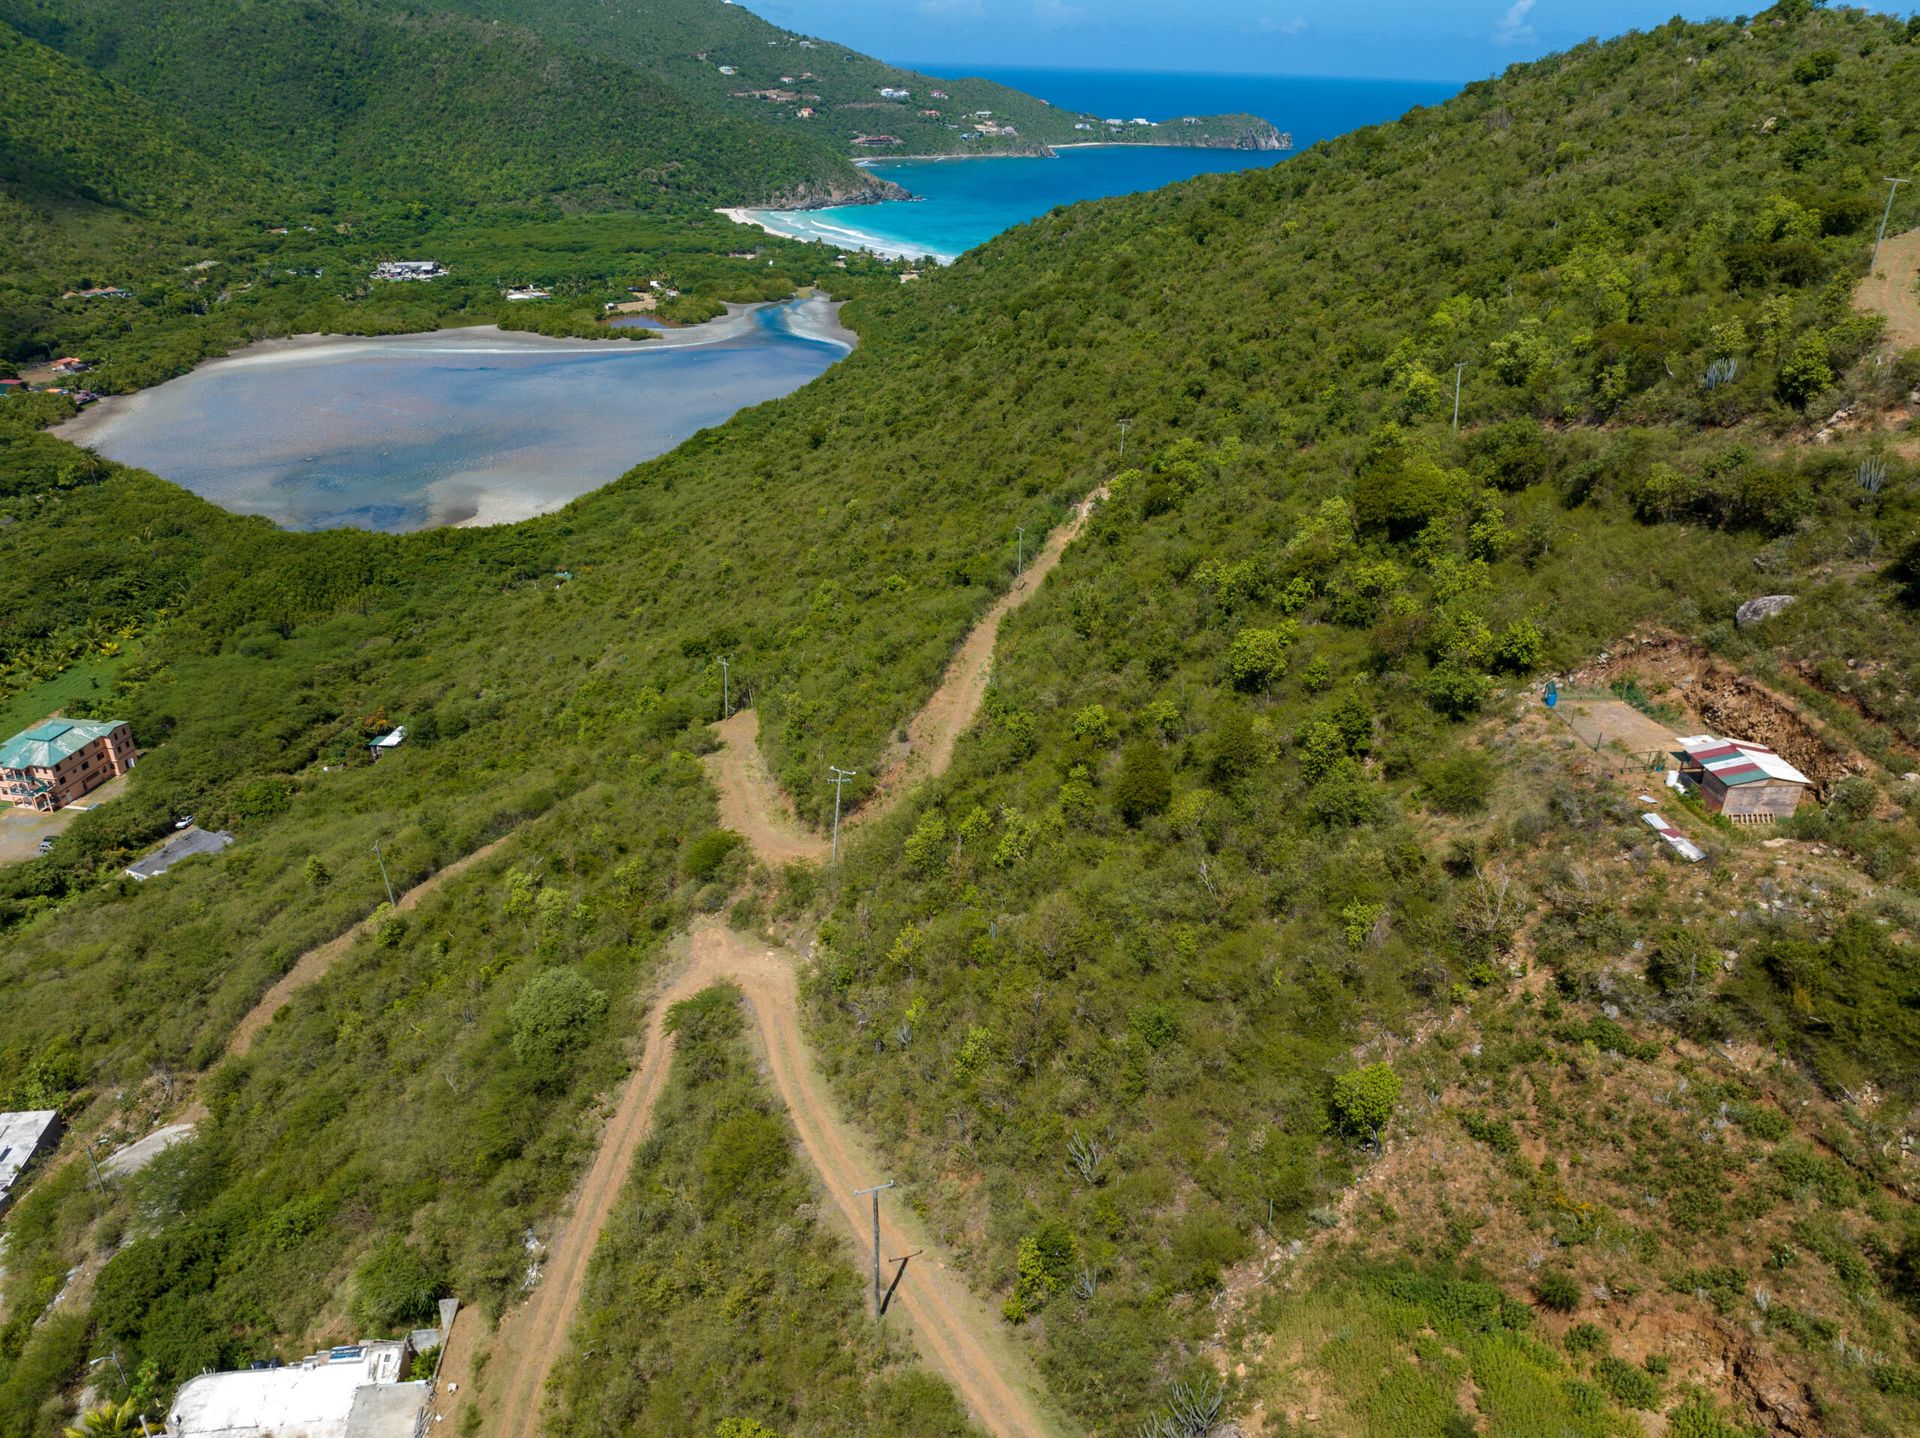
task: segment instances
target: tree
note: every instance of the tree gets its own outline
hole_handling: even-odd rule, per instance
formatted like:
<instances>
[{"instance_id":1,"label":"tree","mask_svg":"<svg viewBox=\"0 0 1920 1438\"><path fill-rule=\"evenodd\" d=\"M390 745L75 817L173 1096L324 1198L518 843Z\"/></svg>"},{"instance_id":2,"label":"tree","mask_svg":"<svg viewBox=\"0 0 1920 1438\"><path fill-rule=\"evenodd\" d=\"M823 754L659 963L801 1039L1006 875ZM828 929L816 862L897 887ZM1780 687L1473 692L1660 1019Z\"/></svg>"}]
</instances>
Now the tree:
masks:
<instances>
[{"instance_id":1,"label":"tree","mask_svg":"<svg viewBox=\"0 0 1920 1438\"><path fill-rule=\"evenodd\" d=\"M1228 673L1235 687L1245 692L1266 692L1286 670L1289 650L1298 633L1298 626L1290 620L1282 626L1270 628L1249 628L1241 630L1230 644L1227 659Z\"/></svg>"},{"instance_id":2,"label":"tree","mask_svg":"<svg viewBox=\"0 0 1920 1438\"><path fill-rule=\"evenodd\" d=\"M1146 739L1130 743L1123 751L1119 767L1112 786L1113 801L1123 820L1129 825L1136 826L1149 816L1162 812L1171 800L1172 774L1166 759L1159 746Z\"/></svg>"},{"instance_id":3,"label":"tree","mask_svg":"<svg viewBox=\"0 0 1920 1438\"><path fill-rule=\"evenodd\" d=\"M65 1438L131 1438L142 1431L133 1398L129 1397L118 1404L109 1403L94 1407L83 1414L78 1424L64 1428Z\"/></svg>"},{"instance_id":4,"label":"tree","mask_svg":"<svg viewBox=\"0 0 1920 1438\"><path fill-rule=\"evenodd\" d=\"M513 1054L523 1063L549 1070L586 1041L588 1031L606 1012L609 998L573 968L549 968L535 975L515 999L510 1010Z\"/></svg>"},{"instance_id":5,"label":"tree","mask_svg":"<svg viewBox=\"0 0 1920 1438\"><path fill-rule=\"evenodd\" d=\"M1784 401L1803 410L1812 399L1831 385L1834 380L1826 340L1817 333L1809 333L1798 340L1781 363L1777 383L1778 392Z\"/></svg>"},{"instance_id":6,"label":"tree","mask_svg":"<svg viewBox=\"0 0 1920 1438\"><path fill-rule=\"evenodd\" d=\"M1368 1140L1375 1139L1391 1118L1401 1093L1401 1079L1386 1062L1377 1062L1337 1076L1334 1080L1331 1105L1337 1126L1346 1134Z\"/></svg>"}]
</instances>

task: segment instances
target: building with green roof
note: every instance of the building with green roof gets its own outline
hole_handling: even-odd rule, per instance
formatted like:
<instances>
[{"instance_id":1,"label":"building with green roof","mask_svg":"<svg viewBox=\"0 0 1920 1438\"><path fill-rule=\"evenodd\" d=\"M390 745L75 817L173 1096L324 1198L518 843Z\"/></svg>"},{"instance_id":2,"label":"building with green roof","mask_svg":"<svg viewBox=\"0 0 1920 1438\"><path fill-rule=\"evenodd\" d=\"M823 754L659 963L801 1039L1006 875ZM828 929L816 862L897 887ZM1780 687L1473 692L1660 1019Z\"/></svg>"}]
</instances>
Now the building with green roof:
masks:
<instances>
[{"instance_id":1,"label":"building with green roof","mask_svg":"<svg viewBox=\"0 0 1920 1438\"><path fill-rule=\"evenodd\" d=\"M54 717L16 735L0 746L0 799L18 806L47 812L60 808L132 768L138 758L127 722L119 720L99 721Z\"/></svg>"}]
</instances>

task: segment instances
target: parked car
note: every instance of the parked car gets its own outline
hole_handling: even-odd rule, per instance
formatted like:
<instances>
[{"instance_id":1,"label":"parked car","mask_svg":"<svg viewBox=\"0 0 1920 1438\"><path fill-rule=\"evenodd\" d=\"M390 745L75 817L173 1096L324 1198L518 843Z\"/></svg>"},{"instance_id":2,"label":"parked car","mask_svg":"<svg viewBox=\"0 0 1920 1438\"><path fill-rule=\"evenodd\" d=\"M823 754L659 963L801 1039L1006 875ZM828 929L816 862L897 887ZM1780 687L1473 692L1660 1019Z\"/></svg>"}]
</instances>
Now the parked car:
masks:
<instances>
[{"instance_id":1,"label":"parked car","mask_svg":"<svg viewBox=\"0 0 1920 1438\"><path fill-rule=\"evenodd\" d=\"M55 841L54 836L46 836L41 839L39 843L38 850L39 854L43 856L49 853L53 848Z\"/></svg>"},{"instance_id":2,"label":"parked car","mask_svg":"<svg viewBox=\"0 0 1920 1438\"><path fill-rule=\"evenodd\" d=\"M182 830L191 825L194 820L194 816L188 815L177 820L173 826L175 830Z\"/></svg>"}]
</instances>

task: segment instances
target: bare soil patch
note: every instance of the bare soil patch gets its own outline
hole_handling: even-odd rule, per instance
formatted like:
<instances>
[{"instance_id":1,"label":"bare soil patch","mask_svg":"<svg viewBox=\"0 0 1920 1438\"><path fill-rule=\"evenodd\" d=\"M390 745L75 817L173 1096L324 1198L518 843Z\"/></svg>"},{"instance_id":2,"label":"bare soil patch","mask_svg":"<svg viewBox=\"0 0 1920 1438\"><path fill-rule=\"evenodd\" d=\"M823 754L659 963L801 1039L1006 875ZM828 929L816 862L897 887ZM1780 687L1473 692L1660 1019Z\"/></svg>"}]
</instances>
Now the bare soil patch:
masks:
<instances>
[{"instance_id":1,"label":"bare soil patch","mask_svg":"<svg viewBox=\"0 0 1920 1438\"><path fill-rule=\"evenodd\" d=\"M1811 778L1817 794L1825 799L1842 777L1871 772L1872 764L1866 757L1834 740L1790 698L1722 662L1691 641L1669 633L1656 633L1632 638L1602 660L1569 676L1575 684L1603 686L1628 677L1637 678L1659 700L1672 702L1701 718L1715 734L1769 745Z\"/></svg>"},{"instance_id":2,"label":"bare soil patch","mask_svg":"<svg viewBox=\"0 0 1920 1438\"><path fill-rule=\"evenodd\" d=\"M1916 292L1916 281L1920 279L1920 229L1885 239L1881 246L1876 270L1863 279L1854 294L1855 307L1864 311L1881 314L1887 319L1887 337L1902 348L1920 346L1920 292Z\"/></svg>"}]
</instances>

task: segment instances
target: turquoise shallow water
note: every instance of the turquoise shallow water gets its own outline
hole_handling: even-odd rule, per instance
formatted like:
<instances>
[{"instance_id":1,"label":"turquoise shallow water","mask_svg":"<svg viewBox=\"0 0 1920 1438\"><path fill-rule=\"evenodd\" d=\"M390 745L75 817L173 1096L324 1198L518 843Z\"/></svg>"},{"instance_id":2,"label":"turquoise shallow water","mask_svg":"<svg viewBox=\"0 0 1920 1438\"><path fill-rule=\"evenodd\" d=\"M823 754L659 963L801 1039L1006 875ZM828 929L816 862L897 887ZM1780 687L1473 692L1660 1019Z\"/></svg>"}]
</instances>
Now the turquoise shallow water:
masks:
<instances>
[{"instance_id":1,"label":"turquoise shallow water","mask_svg":"<svg viewBox=\"0 0 1920 1438\"><path fill-rule=\"evenodd\" d=\"M750 405L791 393L845 355L849 346L826 301L815 299L754 310L643 342L557 340L483 329L260 346L134 396L105 402L62 428L61 434L121 462L150 470L233 512L263 515L289 529L354 527L397 532L448 524L505 522L552 510Z\"/></svg>"},{"instance_id":2,"label":"turquoise shallow water","mask_svg":"<svg viewBox=\"0 0 1920 1438\"><path fill-rule=\"evenodd\" d=\"M799 212L752 211L753 218L784 234L899 257L948 259L1058 205L1151 189L1199 175L1281 163L1286 153L1127 146L1062 149L1055 158L975 158L933 161L882 161L869 166L875 175L897 182L920 198L915 201ZM1439 103L1456 87L1408 81L1012 69L979 72L1068 108L1105 117L1164 120L1195 113L1251 113L1267 119L1294 138L1295 151L1354 128L1395 118L1416 105Z\"/></svg>"}]
</instances>

